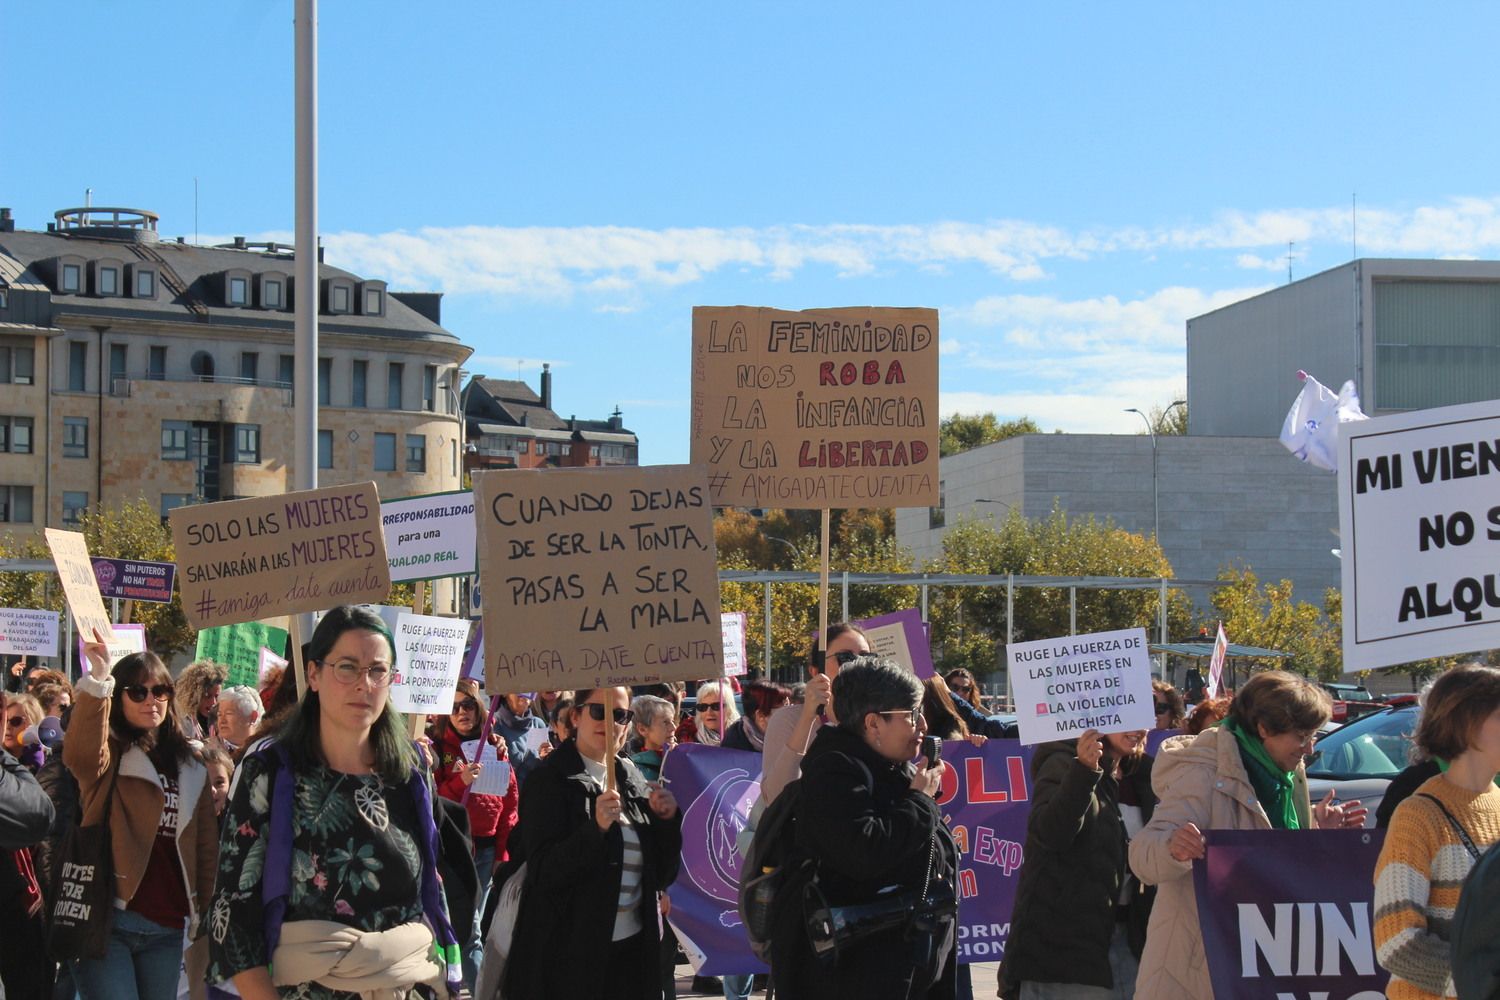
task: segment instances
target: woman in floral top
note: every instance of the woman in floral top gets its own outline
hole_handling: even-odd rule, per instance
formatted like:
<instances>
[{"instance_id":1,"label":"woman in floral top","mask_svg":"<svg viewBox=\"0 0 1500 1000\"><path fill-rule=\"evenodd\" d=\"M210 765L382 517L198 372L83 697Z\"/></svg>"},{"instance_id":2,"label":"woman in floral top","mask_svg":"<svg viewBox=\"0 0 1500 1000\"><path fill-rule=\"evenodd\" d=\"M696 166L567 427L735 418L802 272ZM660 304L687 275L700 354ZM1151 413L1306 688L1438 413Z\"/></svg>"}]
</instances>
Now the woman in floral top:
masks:
<instances>
[{"instance_id":1,"label":"woman in floral top","mask_svg":"<svg viewBox=\"0 0 1500 1000\"><path fill-rule=\"evenodd\" d=\"M325 615L308 646L308 690L271 747L249 755L225 817L218 878L210 920L210 983L232 979L244 1000L281 997L314 1000L356 1000L363 991L386 990L398 998L423 983L442 994L445 981L458 982L458 955L436 871L436 836L428 780L387 696L394 646L381 618L364 608L339 607Z\"/></svg>"}]
</instances>

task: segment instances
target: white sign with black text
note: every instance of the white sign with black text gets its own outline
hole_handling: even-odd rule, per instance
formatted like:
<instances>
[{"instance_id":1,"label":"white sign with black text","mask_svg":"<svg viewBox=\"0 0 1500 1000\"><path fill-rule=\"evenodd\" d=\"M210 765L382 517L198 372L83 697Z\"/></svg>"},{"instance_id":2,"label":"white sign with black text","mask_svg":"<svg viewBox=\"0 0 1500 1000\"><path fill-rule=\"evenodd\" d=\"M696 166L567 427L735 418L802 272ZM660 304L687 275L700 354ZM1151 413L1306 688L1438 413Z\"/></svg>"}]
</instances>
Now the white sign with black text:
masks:
<instances>
[{"instance_id":1,"label":"white sign with black text","mask_svg":"<svg viewBox=\"0 0 1500 1000\"><path fill-rule=\"evenodd\" d=\"M1022 744L1026 745L1075 737L1092 728L1104 734L1150 729L1155 725L1150 661L1145 633L1141 628L1128 629L1011 644L1006 651Z\"/></svg>"},{"instance_id":2,"label":"white sign with black text","mask_svg":"<svg viewBox=\"0 0 1500 1000\"><path fill-rule=\"evenodd\" d=\"M396 670L391 683L390 700L397 711L415 714L449 714L461 668L470 622L461 619L403 613L399 614L393 637L396 645Z\"/></svg>"}]
</instances>

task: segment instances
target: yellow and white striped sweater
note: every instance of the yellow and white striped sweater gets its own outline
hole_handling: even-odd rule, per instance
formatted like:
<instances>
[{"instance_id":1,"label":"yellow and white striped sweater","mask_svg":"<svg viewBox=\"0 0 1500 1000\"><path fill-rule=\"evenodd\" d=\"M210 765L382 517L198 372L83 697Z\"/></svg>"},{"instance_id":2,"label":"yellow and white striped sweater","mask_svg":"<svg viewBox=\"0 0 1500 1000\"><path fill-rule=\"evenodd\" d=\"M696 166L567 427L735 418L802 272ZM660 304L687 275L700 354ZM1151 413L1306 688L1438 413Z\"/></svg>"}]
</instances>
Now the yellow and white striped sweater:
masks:
<instances>
[{"instance_id":1,"label":"yellow and white striped sweater","mask_svg":"<svg viewBox=\"0 0 1500 1000\"><path fill-rule=\"evenodd\" d=\"M1473 793L1438 775L1428 780L1395 810L1375 872L1375 939L1378 961L1393 974L1386 992L1390 1000L1431 1000L1456 996L1452 979L1450 929L1463 883L1475 861L1437 805L1422 795L1436 797L1464 828L1480 852L1500 839L1500 789L1492 785L1483 793Z\"/></svg>"}]
</instances>

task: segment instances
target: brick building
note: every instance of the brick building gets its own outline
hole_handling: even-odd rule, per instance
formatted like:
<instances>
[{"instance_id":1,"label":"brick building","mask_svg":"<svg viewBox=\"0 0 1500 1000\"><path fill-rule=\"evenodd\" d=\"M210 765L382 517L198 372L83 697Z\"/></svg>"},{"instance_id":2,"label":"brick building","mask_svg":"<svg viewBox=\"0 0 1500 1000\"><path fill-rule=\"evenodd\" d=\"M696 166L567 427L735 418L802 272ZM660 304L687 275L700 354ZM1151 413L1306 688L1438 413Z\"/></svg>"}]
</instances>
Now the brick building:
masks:
<instances>
[{"instance_id":1,"label":"brick building","mask_svg":"<svg viewBox=\"0 0 1500 1000\"><path fill-rule=\"evenodd\" d=\"M468 440L466 467L474 470L523 468L638 465L638 437L625 427L618 407L607 419L561 418L552 408L552 373L549 365L543 364L539 394L523 381L477 377L467 385L464 402Z\"/></svg>"}]
</instances>

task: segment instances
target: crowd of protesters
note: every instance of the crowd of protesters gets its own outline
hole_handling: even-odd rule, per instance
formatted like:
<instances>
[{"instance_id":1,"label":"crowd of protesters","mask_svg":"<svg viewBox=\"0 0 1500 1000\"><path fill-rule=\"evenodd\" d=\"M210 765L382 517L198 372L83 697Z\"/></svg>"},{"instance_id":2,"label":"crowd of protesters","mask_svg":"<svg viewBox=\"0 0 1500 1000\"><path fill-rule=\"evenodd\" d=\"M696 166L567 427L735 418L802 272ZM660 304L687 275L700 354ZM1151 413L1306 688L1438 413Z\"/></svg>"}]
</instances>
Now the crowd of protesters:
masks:
<instances>
[{"instance_id":1,"label":"crowd of protesters","mask_svg":"<svg viewBox=\"0 0 1500 1000\"><path fill-rule=\"evenodd\" d=\"M958 847L936 803L945 764L924 757L927 736L979 744L1007 734L967 669L921 680L875 654L858 625L834 624L801 685L725 679L575 691L508 692L492 699L475 680L459 681L450 714L430 717L416 739L388 699L395 647L385 623L367 608L341 607L326 613L305 648L305 692L289 668L256 687L230 686L224 666L196 661L176 677L149 651L110 662L103 644L84 645L87 673L73 686L61 672L21 667L5 700L0 779L0 997L105 1000L406 997L674 998L681 954L666 892L682 866L682 815L661 771L674 746L692 744L761 754L763 782L749 827L791 816L799 863L772 918L769 954L779 997L972 998L971 968L957 961ZM1332 706L1321 687L1292 673L1263 671L1229 695L1189 703L1169 683L1153 683L1156 729L1168 732L1153 757L1144 731L1083 735L1037 746L1031 761L1031 806L999 996L1029 1000L1212 996L1191 873L1211 830L1316 830L1366 825L1362 804L1309 797L1304 764ZM1375 877L1375 941L1392 1000L1454 997L1449 932L1463 879L1500 834L1500 670L1472 664L1445 672L1424 696L1412 766L1390 785L1378 821L1389 828ZM107 920L59 963L48 920L60 866L100 827L108 830ZM763 976L695 977L695 990L742 1000ZM824 940L817 918L845 914Z\"/></svg>"}]
</instances>

